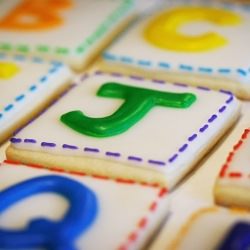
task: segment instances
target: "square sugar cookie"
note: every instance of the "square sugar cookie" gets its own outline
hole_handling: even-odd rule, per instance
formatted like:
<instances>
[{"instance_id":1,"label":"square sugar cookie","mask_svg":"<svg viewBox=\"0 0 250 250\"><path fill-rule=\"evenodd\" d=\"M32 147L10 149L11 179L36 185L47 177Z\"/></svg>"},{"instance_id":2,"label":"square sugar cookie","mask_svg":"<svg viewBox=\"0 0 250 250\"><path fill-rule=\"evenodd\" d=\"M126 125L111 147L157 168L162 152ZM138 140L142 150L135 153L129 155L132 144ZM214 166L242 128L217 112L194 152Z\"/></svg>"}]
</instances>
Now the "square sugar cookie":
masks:
<instances>
[{"instance_id":1,"label":"square sugar cookie","mask_svg":"<svg viewBox=\"0 0 250 250\"><path fill-rule=\"evenodd\" d=\"M169 1L165 8L141 17L108 48L104 52L100 61L100 67L105 70L113 71L119 71L124 73L131 72L152 77L157 74L157 77L173 82L184 82L193 85L200 85L215 89L226 89L232 91L238 96L245 99L250 99L250 61L249 57L250 49L248 45L250 42L250 33L248 32L250 23L250 10L247 6L234 4L227 4L205 1Z\"/></svg>"},{"instance_id":2,"label":"square sugar cookie","mask_svg":"<svg viewBox=\"0 0 250 250\"><path fill-rule=\"evenodd\" d=\"M0 195L1 199L0 208L1 213L0 230L0 249L20 249L30 249L33 241L33 249L48 248L59 249L61 245L63 249L87 249L91 250L106 249L141 249L147 245L157 229L168 213L168 198L166 189L154 186L126 182L121 179L112 179L78 173L62 173L62 171L39 169L30 166L16 165L9 163L4 163L0 168ZM21 236L22 245L15 236L14 232L24 231L28 230ZM40 233L43 237L43 245L35 241L35 236ZM12 231L12 235L7 234Z\"/></svg>"},{"instance_id":3,"label":"square sugar cookie","mask_svg":"<svg viewBox=\"0 0 250 250\"><path fill-rule=\"evenodd\" d=\"M177 235L168 249L175 250L198 249L204 249L208 250L215 249L221 250L244 249L244 246L249 246L250 220L250 214L246 211L224 209L217 207L212 207L208 208L204 208L195 212L177 234Z\"/></svg>"},{"instance_id":4,"label":"square sugar cookie","mask_svg":"<svg viewBox=\"0 0 250 250\"><path fill-rule=\"evenodd\" d=\"M24 163L41 165L51 168L58 166L64 169L82 171L87 173L108 176L112 178L123 178L129 181L135 181L173 187L216 142L236 120L239 114L240 106L238 101L231 93L224 91L219 92L201 87L194 88L183 84L171 84L156 80L148 80L132 75L128 77L118 73L108 74L100 71L90 75L83 75L78 85L36 120L18 133L11 140L11 144L7 151L8 159Z\"/></svg>"},{"instance_id":5,"label":"square sugar cookie","mask_svg":"<svg viewBox=\"0 0 250 250\"><path fill-rule=\"evenodd\" d=\"M69 84L72 77L72 74L68 67L60 63L46 62L39 58L30 58L18 55L12 56L2 53L0 53L0 143L7 139L11 135L13 131L20 127L48 104L51 100L62 92Z\"/></svg>"},{"instance_id":6,"label":"square sugar cookie","mask_svg":"<svg viewBox=\"0 0 250 250\"><path fill-rule=\"evenodd\" d=\"M28 0L20 0L10 1L4 0L0 2L0 50L7 52L15 52L34 55L65 62L75 69L79 70L86 66L97 54L113 37L117 32L127 25L134 14L134 0L83 0L36 1Z\"/></svg>"},{"instance_id":7,"label":"square sugar cookie","mask_svg":"<svg viewBox=\"0 0 250 250\"><path fill-rule=\"evenodd\" d=\"M250 198L249 194L250 188L250 169L249 165L250 159L250 129L245 129L241 136L239 140L233 147L231 151L228 155L215 184L214 191L215 200L217 204L228 206L244 207L250 209Z\"/></svg>"}]
</instances>

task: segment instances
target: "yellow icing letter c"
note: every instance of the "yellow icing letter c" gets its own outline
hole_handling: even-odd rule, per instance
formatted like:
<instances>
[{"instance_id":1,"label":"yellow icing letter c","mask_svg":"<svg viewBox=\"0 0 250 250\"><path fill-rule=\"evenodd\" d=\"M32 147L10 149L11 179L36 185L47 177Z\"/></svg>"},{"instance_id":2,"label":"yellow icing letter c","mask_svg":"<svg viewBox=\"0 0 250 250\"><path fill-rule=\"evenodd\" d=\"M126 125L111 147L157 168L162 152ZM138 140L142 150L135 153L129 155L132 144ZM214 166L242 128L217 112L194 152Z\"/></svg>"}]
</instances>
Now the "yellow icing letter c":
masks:
<instances>
[{"instance_id":1,"label":"yellow icing letter c","mask_svg":"<svg viewBox=\"0 0 250 250\"><path fill-rule=\"evenodd\" d=\"M208 32L198 35L190 35L179 32L181 26L193 22L206 21L218 26L231 26L239 24L241 20L240 16L237 14L227 10L213 8L199 7L180 7L169 11L162 13L149 23L144 32L144 36L146 40L155 46L163 49L182 52L200 52L218 48L227 44L227 39L221 35L217 33L213 32Z\"/></svg>"}]
</instances>

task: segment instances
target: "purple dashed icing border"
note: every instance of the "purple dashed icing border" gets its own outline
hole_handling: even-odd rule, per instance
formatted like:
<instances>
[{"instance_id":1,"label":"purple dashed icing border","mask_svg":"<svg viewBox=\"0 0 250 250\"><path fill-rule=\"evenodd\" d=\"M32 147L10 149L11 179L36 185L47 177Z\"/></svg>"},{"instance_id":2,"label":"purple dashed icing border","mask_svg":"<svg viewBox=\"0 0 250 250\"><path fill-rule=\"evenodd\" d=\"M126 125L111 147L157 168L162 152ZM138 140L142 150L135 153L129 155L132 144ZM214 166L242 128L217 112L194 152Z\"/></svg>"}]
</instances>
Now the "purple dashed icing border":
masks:
<instances>
[{"instance_id":1,"label":"purple dashed icing border","mask_svg":"<svg viewBox=\"0 0 250 250\"><path fill-rule=\"evenodd\" d=\"M148 159L146 160L140 157L135 155L130 155L126 157L129 162L135 162L140 163L144 161L151 165L160 167L165 166L174 162L179 158L179 155L184 153L188 149L189 145L199 137L199 134L203 134L208 130L210 125L217 120L218 116L224 113L228 106L234 101L235 97L231 92L224 90L220 90L218 91L224 94L229 96L227 99L217 111L217 112L212 114L208 119L199 129L199 130L189 136L185 142L179 147L178 151L173 154L166 162L154 159ZM121 152L103 151L98 148L88 147L88 146L81 148L75 145L71 145L66 143L59 145L53 142L39 142L33 138L27 138L23 139L15 137L10 139L12 144L18 144L22 143L32 145L36 144L40 144L40 147L47 148L54 148L58 147L65 150L76 150L93 154L104 154L107 158L118 159L122 157ZM142 77L134 75L130 75L126 76L116 72L108 73L100 71L96 71L93 75L97 76L108 75L119 78L127 77L133 80L142 81L146 80L150 81L155 84L166 84L167 82L162 80L154 79L146 79ZM43 111L35 118L26 125L26 126L32 122L52 106L60 100L62 96L66 95L71 89L78 84L73 84L69 89L58 98L47 108ZM80 82L83 82L91 76L90 74L85 74L80 77ZM173 85L183 88L188 88L189 86L185 84L181 83L173 83ZM200 90L208 92L210 89L206 87L199 86L191 88L196 88Z\"/></svg>"},{"instance_id":2,"label":"purple dashed icing border","mask_svg":"<svg viewBox=\"0 0 250 250\"><path fill-rule=\"evenodd\" d=\"M54 105L63 97L72 89L78 85L76 83L72 83L68 88L52 101L51 102L47 107L31 119L25 124L14 132L13 135L14 136L18 134L20 132L26 127L32 123L38 118L45 113L48 109ZM37 140L35 139L25 138L23 142L25 143L29 143L36 144L37 142Z\"/></svg>"}]
</instances>

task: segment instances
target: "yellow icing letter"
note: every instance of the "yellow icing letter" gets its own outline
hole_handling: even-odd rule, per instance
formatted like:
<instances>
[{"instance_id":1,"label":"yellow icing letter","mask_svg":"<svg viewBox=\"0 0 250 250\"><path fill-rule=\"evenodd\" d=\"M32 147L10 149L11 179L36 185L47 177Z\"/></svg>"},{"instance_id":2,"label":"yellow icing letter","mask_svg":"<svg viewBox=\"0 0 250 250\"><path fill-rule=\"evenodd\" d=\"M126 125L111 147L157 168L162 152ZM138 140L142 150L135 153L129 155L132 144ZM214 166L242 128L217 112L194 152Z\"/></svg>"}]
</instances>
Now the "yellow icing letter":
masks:
<instances>
[{"instance_id":1,"label":"yellow icing letter","mask_svg":"<svg viewBox=\"0 0 250 250\"><path fill-rule=\"evenodd\" d=\"M19 5L3 18L0 22L0 28L9 30L32 31L50 29L55 27L61 25L63 21L61 17L59 16L58 11L67 8L71 7L71 0L23 0Z\"/></svg>"},{"instance_id":2,"label":"yellow icing letter","mask_svg":"<svg viewBox=\"0 0 250 250\"><path fill-rule=\"evenodd\" d=\"M227 43L227 39L221 35L217 33L213 32L208 32L197 35L185 34L180 31L181 27L186 24L193 22L208 22L218 26L230 26L237 25L242 21L239 15L230 11L222 9L211 8L201 7L179 7L161 14L151 21L144 31L144 35L147 41L156 46L163 49L182 52L199 52L206 51L218 48L223 46Z\"/></svg>"},{"instance_id":3,"label":"yellow icing letter","mask_svg":"<svg viewBox=\"0 0 250 250\"><path fill-rule=\"evenodd\" d=\"M12 63L4 63L0 62L0 79L7 79L11 78L17 74L19 70L19 68L16 64Z\"/></svg>"}]
</instances>

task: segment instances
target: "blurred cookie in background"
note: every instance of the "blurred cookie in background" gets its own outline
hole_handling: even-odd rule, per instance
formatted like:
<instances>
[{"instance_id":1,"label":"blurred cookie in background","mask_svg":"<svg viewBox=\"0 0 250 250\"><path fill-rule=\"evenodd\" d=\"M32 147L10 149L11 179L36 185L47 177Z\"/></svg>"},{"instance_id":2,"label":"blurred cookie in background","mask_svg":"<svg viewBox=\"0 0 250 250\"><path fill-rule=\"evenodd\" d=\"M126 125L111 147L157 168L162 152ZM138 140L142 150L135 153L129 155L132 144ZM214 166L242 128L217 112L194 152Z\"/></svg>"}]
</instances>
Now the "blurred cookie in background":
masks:
<instances>
[{"instance_id":1,"label":"blurred cookie in background","mask_svg":"<svg viewBox=\"0 0 250 250\"><path fill-rule=\"evenodd\" d=\"M135 12L134 0L116 0L118 1L106 0L101 1L95 0L72 0L44 1L21 0L17 1L0 1L0 51L11 53L19 53L28 55L39 56L48 59L58 60L68 64L75 70L80 70L86 67L102 49L108 43L129 23L134 16Z\"/></svg>"},{"instance_id":2,"label":"blurred cookie in background","mask_svg":"<svg viewBox=\"0 0 250 250\"><path fill-rule=\"evenodd\" d=\"M180 82L198 86L203 86L215 89L225 89L233 92L239 97L245 99L250 99L250 66L249 51L250 35L249 31L250 17L250 9L242 5L234 4L226 5L218 2L192 1L173 1L165 3L165 8L142 16L128 29L105 50L99 63L100 67L105 70L114 71L119 71L128 74L132 72L139 74L145 77L152 77L164 79L173 82Z\"/></svg>"},{"instance_id":3,"label":"blurred cookie in background","mask_svg":"<svg viewBox=\"0 0 250 250\"><path fill-rule=\"evenodd\" d=\"M59 63L43 61L43 59L35 57L27 57L20 55L13 56L2 53L0 53L0 143L7 139L17 129L26 123L56 97L64 91L71 82L72 74L69 68L63 64Z\"/></svg>"}]
</instances>

